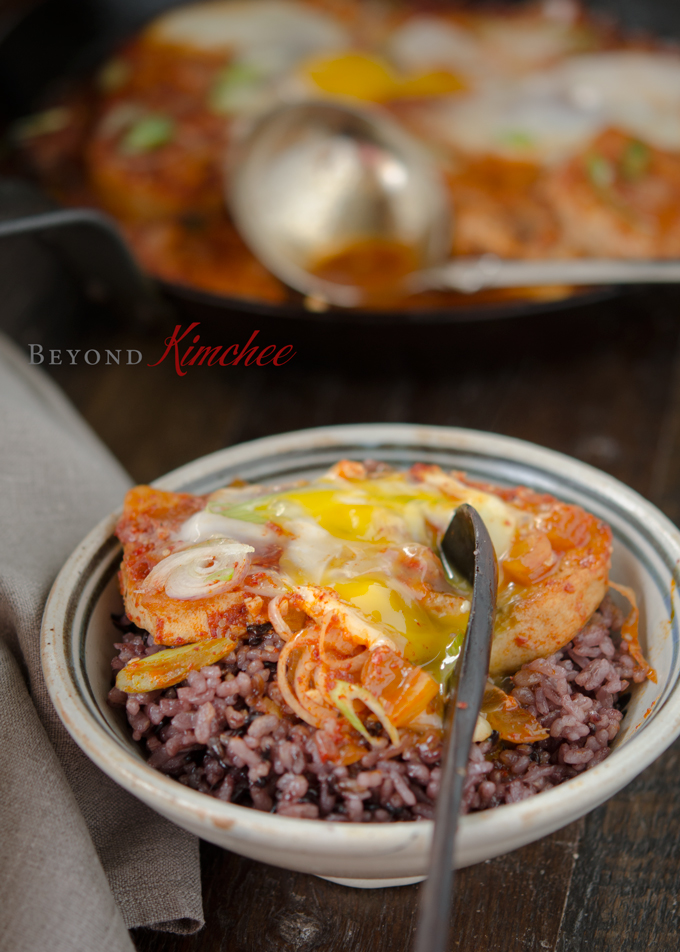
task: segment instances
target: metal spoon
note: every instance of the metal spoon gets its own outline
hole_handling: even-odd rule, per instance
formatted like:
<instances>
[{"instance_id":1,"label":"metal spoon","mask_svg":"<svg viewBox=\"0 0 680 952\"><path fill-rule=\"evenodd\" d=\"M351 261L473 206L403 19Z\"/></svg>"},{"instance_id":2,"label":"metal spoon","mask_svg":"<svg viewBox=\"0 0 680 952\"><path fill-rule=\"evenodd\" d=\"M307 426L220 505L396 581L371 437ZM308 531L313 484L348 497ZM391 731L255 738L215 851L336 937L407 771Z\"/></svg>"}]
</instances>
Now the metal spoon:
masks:
<instances>
[{"instance_id":1,"label":"metal spoon","mask_svg":"<svg viewBox=\"0 0 680 952\"><path fill-rule=\"evenodd\" d=\"M453 851L470 748L487 680L496 604L498 573L496 557L487 529L477 511L467 504L462 504L456 511L442 542L442 561L448 574L454 569L473 584L472 604L463 649L452 678L445 721L440 788L436 805L432 846L428 877L423 888L415 941L414 952L445 952L447 946L453 875Z\"/></svg>"},{"instance_id":2,"label":"metal spoon","mask_svg":"<svg viewBox=\"0 0 680 952\"><path fill-rule=\"evenodd\" d=\"M358 306L365 296L361 287L327 281L311 272L315 262L364 240L379 238L412 249L421 267L431 268L447 259L451 243L451 218L448 200L437 168L423 148L398 125L380 113L362 112L343 105L327 103L303 103L281 107L261 118L241 140L232 152L228 201L234 221L246 243L267 268L292 287L304 293L341 306Z\"/></svg>"},{"instance_id":3,"label":"metal spoon","mask_svg":"<svg viewBox=\"0 0 680 952\"><path fill-rule=\"evenodd\" d=\"M242 138L232 154L228 200L234 221L246 243L267 268L292 287L320 301L341 306L359 306L371 297L366 288L350 281L341 283L313 273L317 263L345 250L376 240L411 251L412 270L393 276L385 274L385 287L401 286L406 293L434 288L446 288L468 293L484 289L562 284L575 285L638 283L672 283L680 281L680 261L634 261L602 259L578 259L546 261L502 260L493 255L449 260L454 221L448 193L435 162L424 147L395 122L379 111L359 110L344 104L311 102L283 106L264 116Z\"/></svg>"}]
</instances>

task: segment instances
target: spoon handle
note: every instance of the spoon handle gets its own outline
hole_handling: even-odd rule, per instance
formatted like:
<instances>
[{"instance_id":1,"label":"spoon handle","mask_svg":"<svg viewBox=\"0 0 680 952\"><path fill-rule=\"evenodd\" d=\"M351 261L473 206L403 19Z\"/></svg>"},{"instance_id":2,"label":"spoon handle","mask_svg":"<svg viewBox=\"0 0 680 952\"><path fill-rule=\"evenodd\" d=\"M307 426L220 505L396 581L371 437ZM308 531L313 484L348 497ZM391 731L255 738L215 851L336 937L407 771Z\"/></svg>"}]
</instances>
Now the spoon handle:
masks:
<instances>
[{"instance_id":1,"label":"spoon handle","mask_svg":"<svg viewBox=\"0 0 680 952\"><path fill-rule=\"evenodd\" d=\"M449 697L445 719L441 782L436 805L432 846L428 877L423 887L415 941L414 952L446 952L449 931L449 918L453 879L453 849L470 749L487 679L495 614L498 570L494 550L486 528L477 512L464 503L456 512L456 516L468 522L468 530L474 530L474 542L469 548L474 555L473 594L469 619L462 653L454 675L454 685ZM464 566L446 551L446 537L442 548L449 562L456 561L466 575Z\"/></svg>"},{"instance_id":2,"label":"spoon handle","mask_svg":"<svg viewBox=\"0 0 680 952\"><path fill-rule=\"evenodd\" d=\"M500 259L494 255L484 255L478 258L462 258L451 261L439 267L421 272L414 278L422 288L430 287L449 288L466 293L470 293L489 288L547 286L556 284L573 285L669 283L680 283L680 260L634 260L578 258L574 259L529 261Z\"/></svg>"}]
</instances>

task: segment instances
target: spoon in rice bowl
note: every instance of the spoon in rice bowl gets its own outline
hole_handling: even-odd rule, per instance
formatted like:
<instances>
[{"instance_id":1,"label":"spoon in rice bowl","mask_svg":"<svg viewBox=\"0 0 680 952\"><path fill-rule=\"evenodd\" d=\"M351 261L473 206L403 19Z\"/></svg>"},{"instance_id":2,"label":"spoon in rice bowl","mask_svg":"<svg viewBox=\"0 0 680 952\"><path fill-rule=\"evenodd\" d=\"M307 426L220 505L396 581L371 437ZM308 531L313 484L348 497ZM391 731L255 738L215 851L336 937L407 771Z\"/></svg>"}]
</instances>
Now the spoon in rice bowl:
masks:
<instances>
[{"instance_id":1,"label":"spoon in rice bowl","mask_svg":"<svg viewBox=\"0 0 680 952\"><path fill-rule=\"evenodd\" d=\"M487 529L477 511L467 503L457 508L444 536L440 554L445 571L451 579L457 573L473 585L470 614L462 652L450 680L445 718L440 789L437 797L429 872L422 893L414 952L444 952L448 948L449 916L452 892L454 843L462 800L469 754L487 680L495 616L498 579L498 568L494 549Z\"/></svg>"},{"instance_id":2,"label":"spoon in rice bowl","mask_svg":"<svg viewBox=\"0 0 680 952\"><path fill-rule=\"evenodd\" d=\"M578 258L561 260L505 260L493 255L450 259L455 218L443 178L435 162L424 146L383 113L331 102L305 102L282 106L263 116L238 140L230 159L228 204L233 218L245 242L271 273L321 306L356 307L378 301L385 296L443 288L471 294L486 288L680 282L680 262Z\"/></svg>"}]
</instances>

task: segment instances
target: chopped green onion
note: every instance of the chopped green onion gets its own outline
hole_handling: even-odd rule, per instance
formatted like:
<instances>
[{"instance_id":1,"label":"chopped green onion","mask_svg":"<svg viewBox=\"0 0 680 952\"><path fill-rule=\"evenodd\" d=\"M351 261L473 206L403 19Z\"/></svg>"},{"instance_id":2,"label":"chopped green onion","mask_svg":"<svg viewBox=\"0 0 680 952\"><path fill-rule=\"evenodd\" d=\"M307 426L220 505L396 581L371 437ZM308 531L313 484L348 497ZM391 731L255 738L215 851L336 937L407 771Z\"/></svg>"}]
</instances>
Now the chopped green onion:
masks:
<instances>
[{"instance_id":1,"label":"chopped green onion","mask_svg":"<svg viewBox=\"0 0 680 952\"><path fill-rule=\"evenodd\" d=\"M261 83L262 77L262 71L251 64L245 63L233 63L219 73L210 91L208 102L210 108L214 113L227 114L247 105L248 100Z\"/></svg>"},{"instance_id":2,"label":"chopped green onion","mask_svg":"<svg viewBox=\"0 0 680 952\"><path fill-rule=\"evenodd\" d=\"M218 639L208 639L204 641L179 647L166 649L145 657L131 659L116 677L116 688L127 693L140 693L167 688L185 679L192 670L199 670L204 666L215 664L236 647L236 642L229 637Z\"/></svg>"},{"instance_id":3,"label":"chopped green onion","mask_svg":"<svg viewBox=\"0 0 680 952\"><path fill-rule=\"evenodd\" d=\"M105 114L99 125L99 131L104 138L113 138L122 133L146 115L144 108L138 103L127 101L119 101Z\"/></svg>"},{"instance_id":4,"label":"chopped green onion","mask_svg":"<svg viewBox=\"0 0 680 952\"><path fill-rule=\"evenodd\" d=\"M520 148L526 148L531 147L534 143L534 138L527 132L520 130L506 130L500 134L499 141L511 147Z\"/></svg>"},{"instance_id":5,"label":"chopped green onion","mask_svg":"<svg viewBox=\"0 0 680 952\"><path fill-rule=\"evenodd\" d=\"M205 577L204 581L207 583L216 582L228 582L233 578L234 572L234 568L215 572Z\"/></svg>"},{"instance_id":6,"label":"chopped green onion","mask_svg":"<svg viewBox=\"0 0 680 952\"><path fill-rule=\"evenodd\" d=\"M259 496L235 506L226 505L215 500L208 503L207 510L216 514L243 521L254 523L263 524L269 521L266 515L257 511L259 509L267 510L269 502L274 499L278 498L276 494Z\"/></svg>"},{"instance_id":7,"label":"chopped green onion","mask_svg":"<svg viewBox=\"0 0 680 952\"><path fill-rule=\"evenodd\" d=\"M66 107L56 107L22 118L15 123L11 130L11 137L16 141L21 141L42 135L58 132L67 127L71 119L71 112Z\"/></svg>"},{"instance_id":8,"label":"chopped green onion","mask_svg":"<svg viewBox=\"0 0 680 952\"><path fill-rule=\"evenodd\" d=\"M253 523L264 523L291 513L291 507L300 508L287 498L285 493L273 493L260 495L235 505L215 499L209 502L207 510L223 516Z\"/></svg>"},{"instance_id":9,"label":"chopped green onion","mask_svg":"<svg viewBox=\"0 0 680 952\"><path fill-rule=\"evenodd\" d=\"M649 168L651 156L649 148L645 143L636 140L628 143L621 159L620 163L621 171L625 179L629 181L636 181L645 175Z\"/></svg>"},{"instance_id":10,"label":"chopped green onion","mask_svg":"<svg viewBox=\"0 0 680 952\"><path fill-rule=\"evenodd\" d=\"M380 701L367 689L353 683L337 680L333 689L329 693L329 697L340 712L350 723L372 746L376 746L376 739L371 736L355 711L353 705L353 700L359 700L377 716L386 731L393 745L398 746L400 742L399 733L390 720Z\"/></svg>"},{"instance_id":11,"label":"chopped green onion","mask_svg":"<svg viewBox=\"0 0 680 952\"><path fill-rule=\"evenodd\" d=\"M107 93L114 92L122 87L127 81L131 73L130 65L124 60L119 58L115 58L108 61L99 72L97 76L97 84L102 92Z\"/></svg>"},{"instance_id":12,"label":"chopped green onion","mask_svg":"<svg viewBox=\"0 0 680 952\"><path fill-rule=\"evenodd\" d=\"M615 182L615 169L611 162L603 156L597 153L592 153L586 158L587 172L591 182L595 186L599 188L608 188Z\"/></svg>"},{"instance_id":13,"label":"chopped green onion","mask_svg":"<svg viewBox=\"0 0 680 952\"><path fill-rule=\"evenodd\" d=\"M130 125L123 135L120 141L121 151L129 155L137 155L152 151L166 144L172 140L175 128L175 123L171 118L160 114L147 114Z\"/></svg>"}]
</instances>

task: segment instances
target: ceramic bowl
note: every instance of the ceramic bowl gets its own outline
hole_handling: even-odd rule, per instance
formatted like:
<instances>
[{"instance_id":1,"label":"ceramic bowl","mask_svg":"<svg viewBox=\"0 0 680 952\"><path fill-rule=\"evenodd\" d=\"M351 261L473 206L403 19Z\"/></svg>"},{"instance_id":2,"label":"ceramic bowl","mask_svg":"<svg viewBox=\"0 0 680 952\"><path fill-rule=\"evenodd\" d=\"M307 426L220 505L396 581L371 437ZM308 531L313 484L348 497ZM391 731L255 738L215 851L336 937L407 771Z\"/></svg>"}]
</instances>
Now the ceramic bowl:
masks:
<instances>
[{"instance_id":1,"label":"ceramic bowl","mask_svg":"<svg viewBox=\"0 0 680 952\"><path fill-rule=\"evenodd\" d=\"M157 482L159 488L205 493L239 478L266 483L316 475L341 458L375 458L405 467L419 460L465 471L474 477L503 484L525 484L587 508L609 523L615 536L611 579L635 588L640 603L642 644L659 677L635 689L612 754L601 764L562 785L525 801L462 817L454 862L460 867L486 860L531 842L581 817L617 792L662 753L680 733L679 651L677 578L680 561L680 533L654 506L617 480L581 462L525 442L487 433L451 428L378 424L319 428L270 437L220 451L174 471ZM42 635L42 656L47 686L56 708L72 737L96 764L122 786L163 815L206 840L256 860L357 886L386 886L419 881L426 871L432 826L430 821L388 824L339 824L283 817L225 803L188 788L147 766L139 746L132 741L124 716L106 705L116 633L109 613L122 610L116 575L122 550L113 533L117 512L104 520L83 540L59 574L46 605Z\"/></svg>"}]
</instances>

